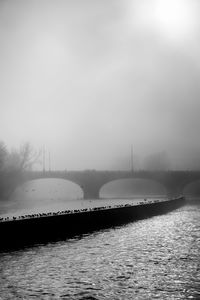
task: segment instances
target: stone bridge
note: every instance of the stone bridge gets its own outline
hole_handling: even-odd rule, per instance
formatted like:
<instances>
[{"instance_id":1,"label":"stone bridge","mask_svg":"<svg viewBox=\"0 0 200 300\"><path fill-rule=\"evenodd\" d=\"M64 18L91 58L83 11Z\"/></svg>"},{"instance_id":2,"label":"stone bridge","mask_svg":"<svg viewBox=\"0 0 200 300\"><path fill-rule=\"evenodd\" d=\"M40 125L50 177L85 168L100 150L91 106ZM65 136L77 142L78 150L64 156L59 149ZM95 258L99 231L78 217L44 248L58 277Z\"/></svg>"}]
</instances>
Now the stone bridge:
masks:
<instances>
[{"instance_id":1,"label":"stone bridge","mask_svg":"<svg viewBox=\"0 0 200 300\"><path fill-rule=\"evenodd\" d=\"M196 181L200 180L200 171L164 171L160 172L156 171L137 171L133 172L127 171L97 171L90 170L86 171L60 171L38 172L25 172L20 180L19 185L27 181L45 178L57 178L64 179L70 181L79 185L83 191L83 195L84 199L98 199L102 186L112 181L122 179L147 179L152 180L162 185L165 189L168 196L176 196L182 194L184 189L187 185Z\"/></svg>"}]
</instances>

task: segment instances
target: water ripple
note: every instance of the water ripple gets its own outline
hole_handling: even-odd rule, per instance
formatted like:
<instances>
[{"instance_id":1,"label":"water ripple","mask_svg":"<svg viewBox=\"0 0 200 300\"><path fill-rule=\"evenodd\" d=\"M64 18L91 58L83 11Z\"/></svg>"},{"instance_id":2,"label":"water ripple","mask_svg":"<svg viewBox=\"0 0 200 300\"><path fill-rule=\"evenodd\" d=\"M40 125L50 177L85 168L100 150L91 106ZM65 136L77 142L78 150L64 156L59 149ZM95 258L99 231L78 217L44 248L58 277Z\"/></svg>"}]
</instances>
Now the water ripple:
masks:
<instances>
[{"instance_id":1,"label":"water ripple","mask_svg":"<svg viewBox=\"0 0 200 300\"><path fill-rule=\"evenodd\" d=\"M51 243L8 253L1 253L0 262L0 299L71 299L91 299L95 300L112 299L134 299L138 300L149 299L200 299L200 265L199 261L200 247L200 206L187 206L166 215L158 216L149 219L131 223L127 225L100 231L56 243Z\"/></svg>"}]
</instances>

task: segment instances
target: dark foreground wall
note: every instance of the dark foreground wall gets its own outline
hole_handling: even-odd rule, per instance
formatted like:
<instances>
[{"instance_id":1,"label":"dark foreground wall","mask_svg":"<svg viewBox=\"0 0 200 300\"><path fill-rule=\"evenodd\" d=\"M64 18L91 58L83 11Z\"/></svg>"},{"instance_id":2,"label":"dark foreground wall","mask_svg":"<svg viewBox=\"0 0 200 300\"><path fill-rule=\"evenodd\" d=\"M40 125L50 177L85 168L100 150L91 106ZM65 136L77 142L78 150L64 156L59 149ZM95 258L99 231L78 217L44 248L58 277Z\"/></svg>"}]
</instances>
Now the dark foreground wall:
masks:
<instances>
[{"instance_id":1,"label":"dark foreground wall","mask_svg":"<svg viewBox=\"0 0 200 300\"><path fill-rule=\"evenodd\" d=\"M0 250L6 250L12 248L16 248L37 243L43 243L51 241L61 240L79 234L123 224L135 220L147 218L155 215L167 213L185 204L185 199L181 197L176 199L160 202L147 204L143 204L135 206L123 207L82 212L37 218L22 219L11 221L0 222L0 232L1 236L0 243Z\"/></svg>"}]
</instances>

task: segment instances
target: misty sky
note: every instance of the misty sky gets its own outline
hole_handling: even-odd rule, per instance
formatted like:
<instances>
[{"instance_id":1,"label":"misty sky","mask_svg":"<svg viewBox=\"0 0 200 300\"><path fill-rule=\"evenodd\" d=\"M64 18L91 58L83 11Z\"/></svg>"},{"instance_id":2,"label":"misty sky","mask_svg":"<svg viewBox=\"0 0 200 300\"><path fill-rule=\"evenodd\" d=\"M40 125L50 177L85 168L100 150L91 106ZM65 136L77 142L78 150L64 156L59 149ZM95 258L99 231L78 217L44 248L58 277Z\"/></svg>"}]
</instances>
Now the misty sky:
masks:
<instances>
[{"instance_id":1,"label":"misty sky","mask_svg":"<svg viewBox=\"0 0 200 300\"><path fill-rule=\"evenodd\" d=\"M138 168L142 166L142 158L155 152L166 151L174 168L192 168L200 165L200 43L200 0L195 0L47 0L0 0L0 137L11 149L28 140L37 150L45 145L47 151L51 150L52 169L128 169L130 162L130 145L133 144L135 157Z\"/></svg>"}]
</instances>

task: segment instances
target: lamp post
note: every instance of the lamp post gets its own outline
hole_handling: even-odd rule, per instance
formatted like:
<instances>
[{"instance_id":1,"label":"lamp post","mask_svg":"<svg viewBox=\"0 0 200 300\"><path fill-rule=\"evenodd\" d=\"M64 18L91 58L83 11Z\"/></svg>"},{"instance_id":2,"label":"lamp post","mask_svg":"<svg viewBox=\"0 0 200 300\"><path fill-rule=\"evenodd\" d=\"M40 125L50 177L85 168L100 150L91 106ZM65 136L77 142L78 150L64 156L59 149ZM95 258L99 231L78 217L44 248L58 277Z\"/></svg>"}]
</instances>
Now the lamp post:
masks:
<instances>
[{"instance_id":1,"label":"lamp post","mask_svg":"<svg viewBox=\"0 0 200 300\"><path fill-rule=\"evenodd\" d=\"M50 150L49 153L49 172L51 172L51 163Z\"/></svg>"},{"instance_id":2,"label":"lamp post","mask_svg":"<svg viewBox=\"0 0 200 300\"><path fill-rule=\"evenodd\" d=\"M43 173L45 173L45 146L43 146Z\"/></svg>"},{"instance_id":3,"label":"lamp post","mask_svg":"<svg viewBox=\"0 0 200 300\"><path fill-rule=\"evenodd\" d=\"M132 174L134 170L133 165L133 145L131 145L131 172Z\"/></svg>"}]
</instances>

